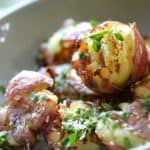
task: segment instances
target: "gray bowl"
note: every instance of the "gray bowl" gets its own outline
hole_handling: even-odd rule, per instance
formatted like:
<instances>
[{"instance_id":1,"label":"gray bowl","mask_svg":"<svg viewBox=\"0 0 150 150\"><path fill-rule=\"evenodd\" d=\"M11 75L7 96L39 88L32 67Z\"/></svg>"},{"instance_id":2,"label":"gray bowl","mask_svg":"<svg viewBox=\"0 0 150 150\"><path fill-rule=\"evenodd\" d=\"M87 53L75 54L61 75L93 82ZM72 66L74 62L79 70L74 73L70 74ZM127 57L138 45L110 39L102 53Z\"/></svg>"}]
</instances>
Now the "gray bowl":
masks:
<instances>
[{"instance_id":1,"label":"gray bowl","mask_svg":"<svg viewBox=\"0 0 150 150\"><path fill-rule=\"evenodd\" d=\"M0 26L6 23L10 23L10 31L3 35L6 37L6 41L3 43L0 42L0 84L7 84L10 78L18 72L23 69L29 69L33 70L36 68L35 65L34 57L36 54L39 46L42 41L46 39L56 30L57 30L64 20L71 17L78 21L95 19L99 21L112 20L116 20L126 22L136 22L140 29L141 33L146 34L150 33L150 17L149 19L150 11L150 0L141 0L143 1L137 0L40 0L33 4L27 6L19 10L12 13L0 20ZM0 37L4 34L0 31Z\"/></svg>"}]
</instances>

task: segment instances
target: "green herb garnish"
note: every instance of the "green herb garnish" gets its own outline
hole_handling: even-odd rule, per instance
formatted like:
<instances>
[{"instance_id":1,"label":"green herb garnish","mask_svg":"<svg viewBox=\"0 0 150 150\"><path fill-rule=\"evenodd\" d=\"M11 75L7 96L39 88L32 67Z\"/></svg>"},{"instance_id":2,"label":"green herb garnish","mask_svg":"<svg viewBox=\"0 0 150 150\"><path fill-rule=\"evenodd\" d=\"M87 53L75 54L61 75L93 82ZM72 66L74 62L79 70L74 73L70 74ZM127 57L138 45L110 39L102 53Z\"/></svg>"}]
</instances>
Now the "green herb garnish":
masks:
<instances>
[{"instance_id":1,"label":"green herb garnish","mask_svg":"<svg viewBox=\"0 0 150 150\"><path fill-rule=\"evenodd\" d=\"M96 40L93 40L93 42L92 47L95 52L99 52L101 47L100 41Z\"/></svg>"},{"instance_id":2,"label":"green herb garnish","mask_svg":"<svg viewBox=\"0 0 150 150\"><path fill-rule=\"evenodd\" d=\"M54 88L57 89L63 85L66 84L67 75L67 71L64 71L62 72L58 75L59 76L55 78L54 84Z\"/></svg>"},{"instance_id":3,"label":"green herb garnish","mask_svg":"<svg viewBox=\"0 0 150 150\"><path fill-rule=\"evenodd\" d=\"M63 140L61 143L65 148L70 148L68 147L74 146L74 144L78 141L79 137L78 132L74 132L76 133L73 133Z\"/></svg>"},{"instance_id":4,"label":"green herb garnish","mask_svg":"<svg viewBox=\"0 0 150 150\"><path fill-rule=\"evenodd\" d=\"M62 124L63 130L67 132L69 136L63 139L62 144L64 146L67 148L73 147L76 143L77 141L81 140L86 139L88 134L92 132L95 128L96 126L96 122L98 119L99 115L99 111L95 108L77 108L76 110L67 114L66 115L63 120Z\"/></svg>"},{"instance_id":5,"label":"green herb garnish","mask_svg":"<svg viewBox=\"0 0 150 150\"><path fill-rule=\"evenodd\" d=\"M145 101L144 99L141 103L140 102L141 106L145 107L148 112L150 112L150 94L146 96L145 99Z\"/></svg>"},{"instance_id":6,"label":"green herb garnish","mask_svg":"<svg viewBox=\"0 0 150 150\"><path fill-rule=\"evenodd\" d=\"M126 136L123 140L123 143L126 150L130 150L128 149L132 148L132 144L129 138L127 137Z\"/></svg>"},{"instance_id":7,"label":"green herb garnish","mask_svg":"<svg viewBox=\"0 0 150 150\"><path fill-rule=\"evenodd\" d=\"M95 52L99 52L101 47L101 40L104 36L106 34L110 32L109 30L103 30L103 31L93 34L89 35L89 39L90 38L93 40L92 47Z\"/></svg>"},{"instance_id":8,"label":"green herb garnish","mask_svg":"<svg viewBox=\"0 0 150 150\"><path fill-rule=\"evenodd\" d=\"M32 92L29 97L31 101L35 102L42 103L46 100L46 97L41 95L42 96L39 96Z\"/></svg>"},{"instance_id":9,"label":"green herb garnish","mask_svg":"<svg viewBox=\"0 0 150 150\"><path fill-rule=\"evenodd\" d=\"M115 36L117 40L122 41L124 41L124 38L122 34L120 33L114 33Z\"/></svg>"},{"instance_id":10,"label":"green herb garnish","mask_svg":"<svg viewBox=\"0 0 150 150\"><path fill-rule=\"evenodd\" d=\"M113 124L112 128L114 131L115 129L120 127L120 123L121 122L117 121Z\"/></svg>"},{"instance_id":11,"label":"green herb garnish","mask_svg":"<svg viewBox=\"0 0 150 150\"><path fill-rule=\"evenodd\" d=\"M0 146L2 146L6 141L6 135L9 133L6 131L1 131L0 134Z\"/></svg>"},{"instance_id":12,"label":"green herb garnish","mask_svg":"<svg viewBox=\"0 0 150 150\"><path fill-rule=\"evenodd\" d=\"M37 102L38 100L38 98L36 94L32 92L29 97L31 101L33 101Z\"/></svg>"},{"instance_id":13,"label":"green herb garnish","mask_svg":"<svg viewBox=\"0 0 150 150\"><path fill-rule=\"evenodd\" d=\"M0 85L0 93L4 94L6 90L6 87L4 85Z\"/></svg>"},{"instance_id":14,"label":"green herb garnish","mask_svg":"<svg viewBox=\"0 0 150 150\"><path fill-rule=\"evenodd\" d=\"M91 23L92 27L95 27L99 25L99 24L100 23L95 20L90 20L90 25Z\"/></svg>"},{"instance_id":15,"label":"green herb garnish","mask_svg":"<svg viewBox=\"0 0 150 150\"><path fill-rule=\"evenodd\" d=\"M103 115L103 112L100 116L100 120L101 118L103 122L104 125L108 119L108 118L112 118L111 114L107 112L106 111Z\"/></svg>"},{"instance_id":16,"label":"green herb garnish","mask_svg":"<svg viewBox=\"0 0 150 150\"><path fill-rule=\"evenodd\" d=\"M141 101L141 105L146 107L150 107L150 100L146 100L142 102Z\"/></svg>"},{"instance_id":17,"label":"green herb garnish","mask_svg":"<svg viewBox=\"0 0 150 150\"><path fill-rule=\"evenodd\" d=\"M131 113L129 112L124 112L122 115L122 119L126 120L127 119L128 119Z\"/></svg>"},{"instance_id":18,"label":"green herb garnish","mask_svg":"<svg viewBox=\"0 0 150 150\"><path fill-rule=\"evenodd\" d=\"M108 110L112 110L113 108L113 106L111 104L107 103L102 103L102 108L108 111Z\"/></svg>"},{"instance_id":19,"label":"green herb garnish","mask_svg":"<svg viewBox=\"0 0 150 150\"><path fill-rule=\"evenodd\" d=\"M54 82L54 88L56 89L60 86L60 82L56 80Z\"/></svg>"},{"instance_id":20,"label":"green herb garnish","mask_svg":"<svg viewBox=\"0 0 150 150\"><path fill-rule=\"evenodd\" d=\"M80 100L84 100L84 95L82 93L80 96Z\"/></svg>"},{"instance_id":21,"label":"green herb garnish","mask_svg":"<svg viewBox=\"0 0 150 150\"><path fill-rule=\"evenodd\" d=\"M67 77L67 72L62 72L61 77L62 80L65 80Z\"/></svg>"},{"instance_id":22,"label":"green herb garnish","mask_svg":"<svg viewBox=\"0 0 150 150\"><path fill-rule=\"evenodd\" d=\"M89 35L89 39L90 37L91 39L100 41L104 36L106 34L110 32L109 30L103 30L103 31L93 34Z\"/></svg>"},{"instance_id":23,"label":"green herb garnish","mask_svg":"<svg viewBox=\"0 0 150 150\"><path fill-rule=\"evenodd\" d=\"M80 52L79 54L79 58L82 59L87 59L89 56L89 54L84 52Z\"/></svg>"}]
</instances>

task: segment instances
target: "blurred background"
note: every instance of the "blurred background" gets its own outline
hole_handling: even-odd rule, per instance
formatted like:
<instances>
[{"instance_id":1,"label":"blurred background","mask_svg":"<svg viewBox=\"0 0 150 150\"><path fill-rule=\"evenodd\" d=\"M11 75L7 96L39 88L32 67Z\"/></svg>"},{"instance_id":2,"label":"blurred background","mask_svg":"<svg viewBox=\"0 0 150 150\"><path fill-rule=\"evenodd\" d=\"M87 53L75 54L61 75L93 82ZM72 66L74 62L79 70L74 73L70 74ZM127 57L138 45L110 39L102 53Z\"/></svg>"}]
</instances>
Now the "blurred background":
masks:
<instances>
[{"instance_id":1,"label":"blurred background","mask_svg":"<svg viewBox=\"0 0 150 150\"><path fill-rule=\"evenodd\" d=\"M8 80L17 72L23 69L35 69L34 59L40 44L42 41L47 40L48 37L60 27L64 20L68 18L72 18L78 21L89 20L94 19L101 22L107 20L116 20L126 22L137 22L139 28L142 34L150 34L150 21L149 17L150 13L150 1L148 0L92 0L0 0L0 56L0 81Z\"/></svg>"}]
</instances>

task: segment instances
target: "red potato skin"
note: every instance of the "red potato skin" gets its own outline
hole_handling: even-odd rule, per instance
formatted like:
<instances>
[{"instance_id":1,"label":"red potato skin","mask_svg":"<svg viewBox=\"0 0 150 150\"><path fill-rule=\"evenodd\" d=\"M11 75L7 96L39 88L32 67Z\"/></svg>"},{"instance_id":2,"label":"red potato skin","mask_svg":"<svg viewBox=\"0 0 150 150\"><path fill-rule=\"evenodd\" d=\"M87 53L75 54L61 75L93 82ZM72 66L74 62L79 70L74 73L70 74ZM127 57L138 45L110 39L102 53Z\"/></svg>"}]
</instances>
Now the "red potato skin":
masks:
<instances>
[{"instance_id":1,"label":"red potato skin","mask_svg":"<svg viewBox=\"0 0 150 150\"><path fill-rule=\"evenodd\" d=\"M139 32L135 23L132 24L132 29L135 35L135 53L133 56L133 70L130 74L130 76L125 85L124 84L124 88L139 80L148 74L149 70L149 66L148 55L146 47L143 39ZM123 89L118 87L114 84L109 82L109 80L105 79L103 79L101 85L99 85L99 86L94 83L93 77L94 73L93 73L92 69L88 68L87 70L87 64L88 66L91 62L90 53L88 57L89 58L82 60L80 59L76 60L72 59L72 64L73 66L76 70L78 74L81 78L83 82L84 82L86 86L94 91L102 94L106 93L107 94L111 94L116 93L123 90ZM80 50L83 52L88 53L88 47L84 41L81 41L80 46ZM103 29L111 23L114 23L110 21L107 22L96 28ZM94 29L90 31L93 32ZM102 57L99 58L102 59ZM121 24L120 22L119 24Z\"/></svg>"},{"instance_id":2,"label":"red potato skin","mask_svg":"<svg viewBox=\"0 0 150 150\"><path fill-rule=\"evenodd\" d=\"M20 101L26 100L31 92L37 92L43 89L47 89L53 86L53 80L51 78L36 72L32 71L22 71L12 79L9 83L7 87L5 96L8 103L16 103Z\"/></svg>"},{"instance_id":3,"label":"red potato skin","mask_svg":"<svg viewBox=\"0 0 150 150\"><path fill-rule=\"evenodd\" d=\"M91 29L92 29L92 27L90 23L87 23L86 27L84 28L83 26L81 29L75 28L75 29L70 31L69 28L71 26L66 26L66 25L62 28L66 29L67 33L67 34L64 35L61 42L61 47L59 52L55 54L51 54L50 55L49 50L46 45L47 44L41 44L40 49L40 60L39 65L42 66L47 66L53 64L57 64L68 63L68 62L70 63L73 53L78 49L83 35Z\"/></svg>"},{"instance_id":4,"label":"red potato skin","mask_svg":"<svg viewBox=\"0 0 150 150\"><path fill-rule=\"evenodd\" d=\"M132 105L131 108L131 112L132 112L127 121L127 124L132 127L132 132L133 132L140 137L144 139L145 139L149 140L150 138L150 132L149 128L150 122L149 117L149 113L147 112L146 111L145 107L141 106L140 102L144 100L142 99L135 99L135 101Z\"/></svg>"},{"instance_id":5,"label":"red potato skin","mask_svg":"<svg viewBox=\"0 0 150 150\"><path fill-rule=\"evenodd\" d=\"M43 75L37 72L31 71L22 71L13 78L12 79L8 85L5 96L8 102L8 108L7 106L5 112L0 112L0 116L2 115L4 116L0 118L0 130L10 130L13 137L18 145L28 147L33 147L36 141L36 137L37 133L38 133L45 129L47 124L49 124L49 123L53 116L56 112L57 106L57 97L47 89L52 88L53 84L53 80L49 76ZM44 93L44 90L48 92L49 93L47 97L45 95L45 99L43 102L33 101L29 97L32 92L36 92L36 94Z\"/></svg>"},{"instance_id":6,"label":"red potato skin","mask_svg":"<svg viewBox=\"0 0 150 150\"><path fill-rule=\"evenodd\" d=\"M135 35L135 43L136 49L135 47L136 52L133 58L133 65L134 65L132 74L131 79L132 83L133 82L140 80L143 76L148 74L149 70L148 52L146 48L145 42L144 41L141 35L137 29L137 27L136 23L133 24L133 28Z\"/></svg>"},{"instance_id":7,"label":"red potato skin","mask_svg":"<svg viewBox=\"0 0 150 150\"><path fill-rule=\"evenodd\" d=\"M75 39L69 39L62 41L62 47L59 53L54 55L50 55L48 51L48 49L41 45L40 48L41 52L40 56L41 55L40 61L39 64L41 66L47 66L53 64L60 64L70 62L71 58L72 58L72 54L76 51L79 46L78 46L80 41ZM65 46L66 45L68 46Z\"/></svg>"}]
</instances>

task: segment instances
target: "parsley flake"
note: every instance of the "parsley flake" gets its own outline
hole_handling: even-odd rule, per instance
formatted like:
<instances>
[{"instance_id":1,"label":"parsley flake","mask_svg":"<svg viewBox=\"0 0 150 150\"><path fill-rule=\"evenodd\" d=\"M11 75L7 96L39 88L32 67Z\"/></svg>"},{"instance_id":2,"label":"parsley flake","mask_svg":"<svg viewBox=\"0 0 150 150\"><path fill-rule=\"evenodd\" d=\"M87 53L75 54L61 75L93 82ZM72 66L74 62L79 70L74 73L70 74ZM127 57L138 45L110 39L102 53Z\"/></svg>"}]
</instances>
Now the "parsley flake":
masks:
<instances>
[{"instance_id":1,"label":"parsley flake","mask_svg":"<svg viewBox=\"0 0 150 150\"><path fill-rule=\"evenodd\" d=\"M82 59L87 59L89 56L89 54L84 52L80 52L79 54L79 58Z\"/></svg>"},{"instance_id":2,"label":"parsley flake","mask_svg":"<svg viewBox=\"0 0 150 150\"><path fill-rule=\"evenodd\" d=\"M122 115L122 119L126 120L127 119L128 119L131 113L129 112L124 112Z\"/></svg>"},{"instance_id":3,"label":"parsley flake","mask_svg":"<svg viewBox=\"0 0 150 150\"><path fill-rule=\"evenodd\" d=\"M100 23L95 20L90 20L90 25L91 23L92 27L95 27L99 25L99 24Z\"/></svg>"},{"instance_id":4,"label":"parsley flake","mask_svg":"<svg viewBox=\"0 0 150 150\"><path fill-rule=\"evenodd\" d=\"M123 140L123 143L126 150L130 150L128 149L132 148L132 144L129 138L127 137L126 136Z\"/></svg>"},{"instance_id":5,"label":"parsley flake","mask_svg":"<svg viewBox=\"0 0 150 150\"><path fill-rule=\"evenodd\" d=\"M0 93L4 94L6 90L6 87L4 85L0 85Z\"/></svg>"},{"instance_id":6,"label":"parsley flake","mask_svg":"<svg viewBox=\"0 0 150 150\"><path fill-rule=\"evenodd\" d=\"M112 110L113 108L113 106L108 103L102 103L102 108L103 108L108 111L108 110Z\"/></svg>"},{"instance_id":7,"label":"parsley flake","mask_svg":"<svg viewBox=\"0 0 150 150\"><path fill-rule=\"evenodd\" d=\"M74 132L76 133L73 133L62 141L61 144L66 148L68 148L72 146L76 143L79 138L78 132Z\"/></svg>"},{"instance_id":8,"label":"parsley flake","mask_svg":"<svg viewBox=\"0 0 150 150\"><path fill-rule=\"evenodd\" d=\"M80 100L84 100L84 95L82 93L80 96Z\"/></svg>"},{"instance_id":9,"label":"parsley flake","mask_svg":"<svg viewBox=\"0 0 150 150\"><path fill-rule=\"evenodd\" d=\"M114 33L115 36L117 40L122 41L124 41L124 38L122 34L120 33Z\"/></svg>"},{"instance_id":10,"label":"parsley flake","mask_svg":"<svg viewBox=\"0 0 150 150\"><path fill-rule=\"evenodd\" d=\"M109 30L103 30L103 31L93 34L89 35L89 39L90 37L91 39L100 41L104 36L106 34L110 32Z\"/></svg>"},{"instance_id":11,"label":"parsley flake","mask_svg":"<svg viewBox=\"0 0 150 150\"><path fill-rule=\"evenodd\" d=\"M76 112L69 112L64 118L62 124L63 130L67 132L70 135L68 136L62 140L61 144L67 148L69 148L75 145L77 141L81 140L86 139L88 134L91 133L96 126L96 122L98 118L99 111L95 108L78 108L74 111Z\"/></svg>"},{"instance_id":12,"label":"parsley flake","mask_svg":"<svg viewBox=\"0 0 150 150\"><path fill-rule=\"evenodd\" d=\"M93 40L93 42L92 47L95 52L99 52L101 47L100 41L96 40Z\"/></svg>"}]
</instances>

